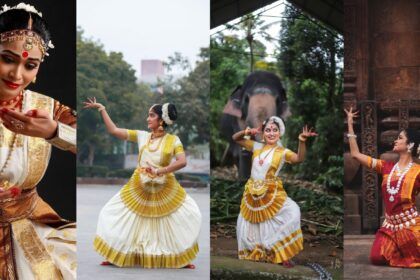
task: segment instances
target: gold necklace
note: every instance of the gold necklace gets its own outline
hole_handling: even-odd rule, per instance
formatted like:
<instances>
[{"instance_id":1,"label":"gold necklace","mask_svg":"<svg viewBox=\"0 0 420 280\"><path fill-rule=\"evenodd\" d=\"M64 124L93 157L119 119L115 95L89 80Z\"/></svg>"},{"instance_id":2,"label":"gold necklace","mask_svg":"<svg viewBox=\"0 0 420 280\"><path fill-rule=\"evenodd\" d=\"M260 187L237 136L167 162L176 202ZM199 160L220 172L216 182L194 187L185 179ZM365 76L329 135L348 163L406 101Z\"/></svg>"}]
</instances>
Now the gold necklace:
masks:
<instances>
[{"instance_id":1,"label":"gold necklace","mask_svg":"<svg viewBox=\"0 0 420 280\"><path fill-rule=\"evenodd\" d=\"M15 146L16 141L18 137L17 138L17 133L13 133L13 140L10 146L9 147L9 151L4 164L0 171L0 179L4 177L4 172L6 169L13 153ZM8 180L5 180L1 182L1 186L4 188L8 188L9 182Z\"/></svg>"},{"instance_id":2,"label":"gold necklace","mask_svg":"<svg viewBox=\"0 0 420 280\"><path fill-rule=\"evenodd\" d=\"M272 151L275 151L273 150L277 147L275 146L263 157L265 158L261 159L261 154L264 152L262 151L258 156L259 161L258 162L260 166L262 166L265 160Z\"/></svg>"},{"instance_id":3,"label":"gold necklace","mask_svg":"<svg viewBox=\"0 0 420 280\"><path fill-rule=\"evenodd\" d=\"M159 142L156 147L157 148L152 149L151 150L150 145L152 142L152 134L151 134L148 141L147 146L149 152L154 152L158 150L164 137L164 135L161 137L160 138ZM154 139L156 139L155 137Z\"/></svg>"}]
</instances>

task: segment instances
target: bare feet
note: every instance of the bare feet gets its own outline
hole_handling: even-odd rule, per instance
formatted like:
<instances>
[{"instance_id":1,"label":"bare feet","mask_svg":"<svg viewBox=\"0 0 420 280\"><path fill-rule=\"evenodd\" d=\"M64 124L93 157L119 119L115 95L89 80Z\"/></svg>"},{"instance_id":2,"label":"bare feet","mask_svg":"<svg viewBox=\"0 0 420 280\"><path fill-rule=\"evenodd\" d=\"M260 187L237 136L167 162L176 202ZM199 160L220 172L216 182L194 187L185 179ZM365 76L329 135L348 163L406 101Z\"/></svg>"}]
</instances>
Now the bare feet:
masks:
<instances>
[{"instance_id":1,"label":"bare feet","mask_svg":"<svg viewBox=\"0 0 420 280\"><path fill-rule=\"evenodd\" d=\"M295 266L294 265L291 261L286 261L282 262L282 265L287 268L291 268Z\"/></svg>"},{"instance_id":2,"label":"bare feet","mask_svg":"<svg viewBox=\"0 0 420 280\"><path fill-rule=\"evenodd\" d=\"M185 266L182 268L191 269L195 269L195 265L193 264L189 264Z\"/></svg>"}]
</instances>

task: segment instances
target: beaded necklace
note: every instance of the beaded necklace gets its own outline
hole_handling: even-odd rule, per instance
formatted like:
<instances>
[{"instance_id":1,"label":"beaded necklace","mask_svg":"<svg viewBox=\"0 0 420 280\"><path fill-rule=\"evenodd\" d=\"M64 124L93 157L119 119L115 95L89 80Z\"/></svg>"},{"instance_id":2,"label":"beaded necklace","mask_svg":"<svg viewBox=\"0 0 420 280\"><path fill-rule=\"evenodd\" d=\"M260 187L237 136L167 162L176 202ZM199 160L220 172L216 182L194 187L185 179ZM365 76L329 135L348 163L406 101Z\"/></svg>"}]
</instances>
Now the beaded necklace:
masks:
<instances>
[{"instance_id":1,"label":"beaded necklace","mask_svg":"<svg viewBox=\"0 0 420 280\"><path fill-rule=\"evenodd\" d=\"M389 201L392 202L395 200L394 195L395 195L399 192L401 185L402 181L406 174L412 166L413 165L413 161L410 161L410 162L402 172L401 176L399 176L396 187L392 187L391 184L391 179L396 169L400 169L397 162L395 165L394 165L389 175L388 174L386 190L389 195L390 193Z\"/></svg>"},{"instance_id":2,"label":"beaded necklace","mask_svg":"<svg viewBox=\"0 0 420 280\"><path fill-rule=\"evenodd\" d=\"M165 135L163 135L160 137L158 138L160 138L158 143L154 149L153 149L149 146L151 145L153 140L157 138L153 138L152 140L152 134L151 134L147 143L147 148L149 152L154 152L158 150Z\"/></svg>"},{"instance_id":3,"label":"beaded necklace","mask_svg":"<svg viewBox=\"0 0 420 280\"><path fill-rule=\"evenodd\" d=\"M21 91L18 95L13 98L9 100L4 100L0 101L0 107L5 107L13 104L15 105L11 108L17 108L21 109L22 102L23 98L23 91Z\"/></svg>"},{"instance_id":4,"label":"beaded necklace","mask_svg":"<svg viewBox=\"0 0 420 280\"><path fill-rule=\"evenodd\" d=\"M276 147L276 146L272 148L271 148L264 157L262 160L261 157L262 151L258 156L259 161L258 162L260 166L262 166L265 160L271 153Z\"/></svg>"}]
</instances>

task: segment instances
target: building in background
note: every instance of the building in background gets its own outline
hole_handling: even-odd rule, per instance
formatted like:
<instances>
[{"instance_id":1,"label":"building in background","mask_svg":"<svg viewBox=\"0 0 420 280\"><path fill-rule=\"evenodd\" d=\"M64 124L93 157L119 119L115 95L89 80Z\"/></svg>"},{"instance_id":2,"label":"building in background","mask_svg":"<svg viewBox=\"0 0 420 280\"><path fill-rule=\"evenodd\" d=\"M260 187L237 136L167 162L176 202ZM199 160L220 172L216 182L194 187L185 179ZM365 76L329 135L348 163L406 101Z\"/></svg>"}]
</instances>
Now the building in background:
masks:
<instances>
[{"instance_id":1,"label":"building in background","mask_svg":"<svg viewBox=\"0 0 420 280\"><path fill-rule=\"evenodd\" d=\"M163 66L163 61L156 59L144 59L146 60L141 60L140 67L141 68L140 75L140 81L149 84L155 84L157 83L159 79L163 79L165 74L164 65Z\"/></svg>"}]
</instances>

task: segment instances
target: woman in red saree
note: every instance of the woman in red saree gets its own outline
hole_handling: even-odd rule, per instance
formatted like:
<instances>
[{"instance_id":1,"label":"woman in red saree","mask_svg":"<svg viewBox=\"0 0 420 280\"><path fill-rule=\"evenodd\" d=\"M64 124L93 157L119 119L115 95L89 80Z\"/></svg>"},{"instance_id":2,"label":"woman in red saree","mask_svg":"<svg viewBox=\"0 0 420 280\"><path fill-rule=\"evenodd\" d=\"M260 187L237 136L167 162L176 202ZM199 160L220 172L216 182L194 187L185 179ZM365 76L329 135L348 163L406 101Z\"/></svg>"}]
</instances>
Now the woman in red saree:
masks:
<instances>
[{"instance_id":1,"label":"woman in red saree","mask_svg":"<svg viewBox=\"0 0 420 280\"><path fill-rule=\"evenodd\" d=\"M375 240L372 247L370 257L371 262L376 265L385 265L410 268L420 267L420 219L416 206L415 200L416 196L420 190L420 165L413 161L418 159L420 150L419 145L419 130L409 128L401 131L394 142L393 151L399 154L399 159L397 163L374 158L360 153L357 145L356 136L353 129L353 118L358 116L351 108L346 111L348 123L348 135L351 155L363 165L373 170L382 175L383 179L381 186L382 196L384 201L385 211L385 219L382 225L376 234Z\"/></svg>"}]
</instances>

